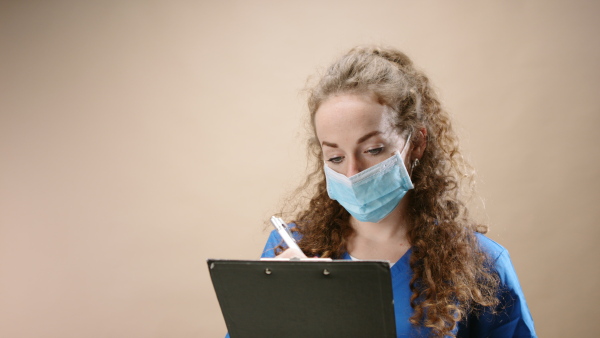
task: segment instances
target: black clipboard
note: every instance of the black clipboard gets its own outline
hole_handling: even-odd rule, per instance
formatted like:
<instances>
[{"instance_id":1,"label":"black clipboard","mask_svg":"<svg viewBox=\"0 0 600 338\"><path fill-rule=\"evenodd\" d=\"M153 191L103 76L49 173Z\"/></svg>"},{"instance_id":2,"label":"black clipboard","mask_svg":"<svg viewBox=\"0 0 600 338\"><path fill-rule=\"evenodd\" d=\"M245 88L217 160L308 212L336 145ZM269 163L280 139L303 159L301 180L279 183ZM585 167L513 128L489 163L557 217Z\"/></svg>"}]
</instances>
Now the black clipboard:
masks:
<instances>
[{"instance_id":1,"label":"black clipboard","mask_svg":"<svg viewBox=\"0 0 600 338\"><path fill-rule=\"evenodd\" d=\"M389 262L384 261L350 261L344 260L322 261L238 260L229 260L207 259L209 270L215 291L231 338L278 337L396 337L392 287Z\"/></svg>"}]
</instances>

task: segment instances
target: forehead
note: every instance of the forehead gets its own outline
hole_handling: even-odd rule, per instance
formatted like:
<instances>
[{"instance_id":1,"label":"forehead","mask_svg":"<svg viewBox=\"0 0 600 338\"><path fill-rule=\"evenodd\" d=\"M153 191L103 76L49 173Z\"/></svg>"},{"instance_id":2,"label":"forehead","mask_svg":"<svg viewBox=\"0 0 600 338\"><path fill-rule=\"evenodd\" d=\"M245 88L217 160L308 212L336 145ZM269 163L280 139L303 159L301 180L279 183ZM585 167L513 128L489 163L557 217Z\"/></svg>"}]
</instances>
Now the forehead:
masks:
<instances>
[{"instance_id":1,"label":"forehead","mask_svg":"<svg viewBox=\"0 0 600 338\"><path fill-rule=\"evenodd\" d=\"M327 137L338 137L341 135L346 135L350 136L367 132L378 131L387 134L394 132L391 110L388 106L379 103L375 96L370 94L352 94L342 94L333 96L325 100L316 111L314 119L315 127L319 140L329 141Z\"/></svg>"}]
</instances>

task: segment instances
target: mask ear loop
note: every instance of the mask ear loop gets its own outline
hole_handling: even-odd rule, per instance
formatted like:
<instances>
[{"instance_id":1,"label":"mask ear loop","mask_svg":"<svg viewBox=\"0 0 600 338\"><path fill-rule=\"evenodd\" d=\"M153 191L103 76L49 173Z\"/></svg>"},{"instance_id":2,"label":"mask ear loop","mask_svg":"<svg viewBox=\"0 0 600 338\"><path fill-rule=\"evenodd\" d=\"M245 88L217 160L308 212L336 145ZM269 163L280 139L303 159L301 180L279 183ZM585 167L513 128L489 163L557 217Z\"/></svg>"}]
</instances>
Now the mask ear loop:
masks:
<instances>
[{"instance_id":1,"label":"mask ear loop","mask_svg":"<svg viewBox=\"0 0 600 338\"><path fill-rule=\"evenodd\" d=\"M403 149L400 153L401 157L407 147L408 149L411 139L412 133L409 133L405 144ZM410 167L410 175L412 176L413 171L416 166L419 165L419 159L415 159L412 163Z\"/></svg>"},{"instance_id":2,"label":"mask ear loop","mask_svg":"<svg viewBox=\"0 0 600 338\"><path fill-rule=\"evenodd\" d=\"M407 136L406 142L403 148L400 152L400 156L402 157L404 152L408 147L409 149L409 144L410 144L412 133L409 133L408 138Z\"/></svg>"}]
</instances>

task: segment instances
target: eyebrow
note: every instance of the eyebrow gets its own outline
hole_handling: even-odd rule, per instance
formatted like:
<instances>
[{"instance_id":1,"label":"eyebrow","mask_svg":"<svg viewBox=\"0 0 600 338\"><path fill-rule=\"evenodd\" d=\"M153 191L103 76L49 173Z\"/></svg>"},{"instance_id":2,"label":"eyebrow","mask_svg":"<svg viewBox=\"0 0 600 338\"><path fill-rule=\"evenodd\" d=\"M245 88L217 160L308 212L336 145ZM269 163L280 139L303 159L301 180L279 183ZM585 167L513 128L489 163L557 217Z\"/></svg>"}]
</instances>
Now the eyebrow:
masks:
<instances>
[{"instance_id":1,"label":"eyebrow","mask_svg":"<svg viewBox=\"0 0 600 338\"><path fill-rule=\"evenodd\" d=\"M357 140L357 144L359 144L363 142L376 135L378 135L382 133L381 131L373 131L371 132L370 132L361 137ZM338 146L337 144L328 142L326 141L322 141L322 145L325 145L333 148L337 148Z\"/></svg>"},{"instance_id":2,"label":"eyebrow","mask_svg":"<svg viewBox=\"0 0 600 338\"><path fill-rule=\"evenodd\" d=\"M368 133L357 140L357 144L359 144L376 135L382 134L381 133L381 131L373 131L369 133Z\"/></svg>"}]
</instances>

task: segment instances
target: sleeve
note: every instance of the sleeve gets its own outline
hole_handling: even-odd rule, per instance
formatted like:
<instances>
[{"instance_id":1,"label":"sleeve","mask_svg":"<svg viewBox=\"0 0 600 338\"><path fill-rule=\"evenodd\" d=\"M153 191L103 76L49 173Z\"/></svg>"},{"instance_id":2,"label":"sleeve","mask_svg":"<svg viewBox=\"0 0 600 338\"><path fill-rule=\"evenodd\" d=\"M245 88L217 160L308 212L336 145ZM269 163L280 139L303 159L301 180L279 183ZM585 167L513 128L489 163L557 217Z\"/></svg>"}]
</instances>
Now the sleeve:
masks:
<instances>
[{"instance_id":1,"label":"sleeve","mask_svg":"<svg viewBox=\"0 0 600 338\"><path fill-rule=\"evenodd\" d=\"M274 258L276 255L275 250L278 246L282 246L283 250L287 248L287 246L280 235L276 230L272 230L270 234L266 244L261 255L261 258ZM292 235L297 242L303 237L297 232L293 230ZM291 230L296 226L294 223L287 224Z\"/></svg>"},{"instance_id":2,"label":"sleeve","mask_svg":"<svg viewBox=\"0 0 600 338\"><path fill-rule=\"evenodd\" d=\"M488 337L492 338L521 337L537 337L535 332L533 320L529 310L515 270L510 259L509 252L503 249L495 261L495 268L498 274L500 280L499 293L498 297L500 302L493 312L489 308L477 314L471 314L468 318L467 322L458 332L458 337Z\"/></svg>"},{"instance_id":3,"label":"sleeve","mask_svg":"<svg viewBox=\"0 0 600 338\"><path fill-rule=\"evenodd\" d=\"M276 230L272 230L267 240L267 242L265 246L261 255L261 258L272 258L276 256L275 252L275 248L276 248L280 245L281 245L285 248L286 246L283 240L279 234Z\"/></svg>"}]
</instances>

